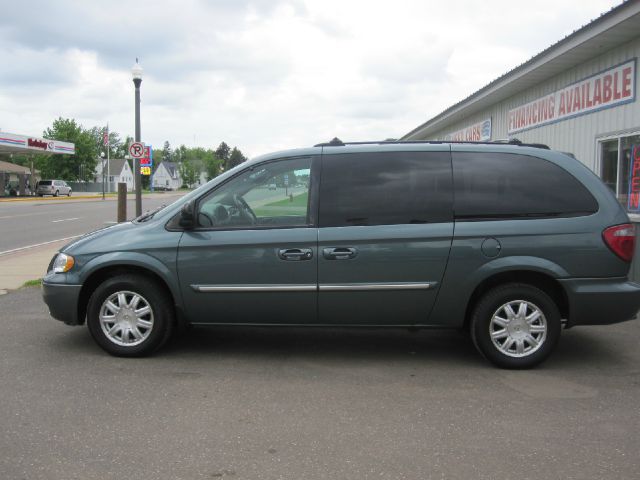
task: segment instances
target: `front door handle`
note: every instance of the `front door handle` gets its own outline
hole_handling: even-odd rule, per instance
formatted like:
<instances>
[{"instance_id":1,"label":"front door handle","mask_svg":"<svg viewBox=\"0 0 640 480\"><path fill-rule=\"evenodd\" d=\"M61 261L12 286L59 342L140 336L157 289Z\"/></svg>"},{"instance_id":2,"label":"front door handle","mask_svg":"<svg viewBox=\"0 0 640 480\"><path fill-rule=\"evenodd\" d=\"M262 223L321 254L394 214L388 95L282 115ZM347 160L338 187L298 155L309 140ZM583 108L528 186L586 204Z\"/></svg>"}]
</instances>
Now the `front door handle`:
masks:
<instances>
[{"instance_id":1,"label":"front door handle","mask_svg":"<svg viewBox=\"0 0 640 480\"><path fill-rule=\"evenodd\" d=\"M328 248L323 248L323 254L324 258L328 260L343 260L355 258L357 255L357 249L350 247L332 247Z\"/></svg>"},{"instance_id":2,"label":"front door handle","mask_svg":"<svg viewBox=\"0 0 640 480\"><path fill-rule=\"evenodd\" d=\"M310 260L313 256L312 249L304 248L295 248L291 249L279 249L278 254L279 258L286 261L295 261Z\"/></svg>"}]
</instances>

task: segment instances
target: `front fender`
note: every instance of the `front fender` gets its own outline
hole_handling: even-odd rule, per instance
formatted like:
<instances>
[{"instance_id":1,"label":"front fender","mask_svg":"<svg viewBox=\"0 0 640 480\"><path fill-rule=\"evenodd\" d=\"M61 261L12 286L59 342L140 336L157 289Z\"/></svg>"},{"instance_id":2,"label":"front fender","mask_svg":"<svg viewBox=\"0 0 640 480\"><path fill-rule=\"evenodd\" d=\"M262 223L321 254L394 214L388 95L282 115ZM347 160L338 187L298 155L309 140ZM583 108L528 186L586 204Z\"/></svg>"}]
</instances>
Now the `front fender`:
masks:
<instances>
[{"instance_id":1,"label":"front fender","mask_svg":"<svg viewBox=\"0 0 640 480\"><path fill-rule=\"evenodd\" d=\"M140 270L146 270L156 275L163 280L169 289L178 306L182 303L182 299L176 273L175 266L177 250L174 248L169 252L165 252L160 259L157 256L142 252L123 251L104 253L90 259L82 266L75 275L69 275L67 278L67 283L85 285L92 275L106 268L121 267L133 267Z\"/></svg>"}]
</instances>

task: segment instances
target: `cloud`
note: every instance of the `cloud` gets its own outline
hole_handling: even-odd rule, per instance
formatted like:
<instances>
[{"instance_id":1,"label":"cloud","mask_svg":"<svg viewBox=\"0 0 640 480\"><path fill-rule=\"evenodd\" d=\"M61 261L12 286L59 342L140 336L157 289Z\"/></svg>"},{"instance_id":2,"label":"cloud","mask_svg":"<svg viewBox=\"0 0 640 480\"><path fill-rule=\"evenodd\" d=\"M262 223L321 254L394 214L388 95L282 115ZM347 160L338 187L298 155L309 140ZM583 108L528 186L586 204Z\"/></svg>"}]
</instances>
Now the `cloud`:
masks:
<instances>
[{"instance_id":1,"label":"cloud","mask_svg":"<svg viewBox=\"0 0 640 480\"><path fill-rule=\"evenodd\" d=\"M54 2L20 1L4 9L0 22L0 106L3 130L37 135L59 116L71 117L88 127L108 123L124 137L133 133L133 90L130 69L138 56L145 71L142 86L142 138L149 143L215 147L223 140L250 155L325 141L336 135L348 141L398 137L543 49L616 3L612 0L583 1L578 13L573 2L542 0L528 5L502 0L490 4L477 0L442 3L402 0L393 2L363 1L186 0L162 2L114 0L106 3L61 0Z\"/></svg>"}]
</instances>

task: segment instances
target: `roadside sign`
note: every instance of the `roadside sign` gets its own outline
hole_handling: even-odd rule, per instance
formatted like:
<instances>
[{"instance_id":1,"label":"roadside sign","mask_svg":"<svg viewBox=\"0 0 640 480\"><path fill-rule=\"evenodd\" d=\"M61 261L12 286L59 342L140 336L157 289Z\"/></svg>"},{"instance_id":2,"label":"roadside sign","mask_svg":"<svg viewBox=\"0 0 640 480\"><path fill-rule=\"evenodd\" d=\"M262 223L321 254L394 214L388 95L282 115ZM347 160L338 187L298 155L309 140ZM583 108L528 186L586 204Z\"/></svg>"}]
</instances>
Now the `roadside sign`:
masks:
<instances>
[{"instance_id":1,"label":"roadside sign","mask_svg":"<svg viewBox=\"0 0 640 480\"><path fill-rule=\"evenodd\" d=\"M285 174L284 177L284 185L287 186L289 185L289 178L288 174Z\"/></svg>"},{"instance_id":2,"label":"roadside sign","mask_svg":"<svg viewBox=\"0 0 640 480\"><path fill-rule=\"evenodd\" d=\"M141 165L140 170L141 175L147 175L147 176L151 175L151 167L147 166L142 166Z\"/></svg>"},{"instance_id":3,"label":"roadside sign","mask_svg":"<svg viewBox=\"0 0 640 480\"><path fill-rule=\"evenodd\" d=\"M144 154L144 150L145 148L144 143L140 142L133 142L129 147L129 151L130 155L134 158L142 158Z\"/></svg>"},{"instance_id":4,"label":"roadside sign","mask_svg":"<svg viewBox=\"0 0 640 480\"><path fill-rule=\"evenodd\" d=\"M140 159L140 165L143 166L149 166L149 167L153 166L152 147L150 146L145 146L143 155Z\"/></svg>"}]
</instances>

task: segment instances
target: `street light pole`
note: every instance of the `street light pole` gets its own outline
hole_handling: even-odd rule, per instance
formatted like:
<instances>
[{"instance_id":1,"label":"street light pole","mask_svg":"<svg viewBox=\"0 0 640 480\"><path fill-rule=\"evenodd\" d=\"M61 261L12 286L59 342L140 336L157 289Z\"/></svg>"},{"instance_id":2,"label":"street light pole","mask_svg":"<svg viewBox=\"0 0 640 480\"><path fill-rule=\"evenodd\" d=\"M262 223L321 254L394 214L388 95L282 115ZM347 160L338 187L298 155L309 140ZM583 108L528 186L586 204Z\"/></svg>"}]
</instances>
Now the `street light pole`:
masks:
<instances>
[{"instance_id":1,"label":"street light pole","mask_svg":"<svg viewBox=\"0 0 640 480\"><path fill-rule=\"evenodd\" d=\"M104 152L101 152L102 170L102 200L105 200L105 156Z\"/></svg>"},{"instance_id":2,"label":"street light pole","mask_svg":"<svg viewBox=\"0 0 640 480\"><path fill-rule=\"evenodd\" d=\"M140 66L136 57L136 62L132 69L133 82L135 86L135 141L140 143L141 139L140 112L140 87L142 80L142 74L143 70ZM142 215L142 201L141 197L142 191L141 185L140 162L139 158L134 158L135 193L136 217Z\"/></svg>"}]
</instances>

